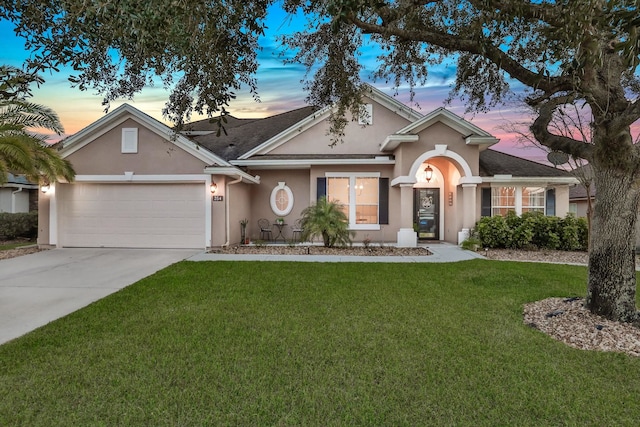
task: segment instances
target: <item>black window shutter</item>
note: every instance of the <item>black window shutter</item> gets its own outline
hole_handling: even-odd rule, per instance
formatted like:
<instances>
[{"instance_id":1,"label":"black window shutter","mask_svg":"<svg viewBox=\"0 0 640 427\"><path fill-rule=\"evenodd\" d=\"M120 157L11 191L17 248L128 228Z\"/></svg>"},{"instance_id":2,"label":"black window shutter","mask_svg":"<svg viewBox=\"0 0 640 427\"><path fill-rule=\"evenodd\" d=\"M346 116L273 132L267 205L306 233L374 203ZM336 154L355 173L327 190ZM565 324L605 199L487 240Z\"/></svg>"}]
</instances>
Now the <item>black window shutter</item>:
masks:
<instances>
[{"instance_id":1,"label":"black window shutter","mask_svg":"<svg viewBox=\"0 0 640 427\"><path fill-rule=\"evenodd\" d=\"M389 178L379 178L379 224L389 224Z\"/></svg>"},{"instance_id":2,"label":"black window shutter","mask_svg":"<svg viewBox=\"0 0 640 427\"><path fill-rule=\"evenodd\" d=\"M319 200L324 197L326 197L326 178L324 177L318 177L317 180L317 200Z\"/></svg>"},{"instance_id":3,"label":"black window shutter","mask_svg":"<svg viewBox=\"0 0 640 427\"><path fill-rule=\"evenodd\" d=\"M556 206L555 193L555 189L548 189L546 193L546 215L549 216L555 216L556 214Z\"/></svg>"},{"instance_id":4,"label":"black window shutter","mask_svg":"<svg viewBox=\"0 0 640 427\"><path fill-rule=\"evenodd\" d=\"M491 188L481 188L481 217L491 217L491 199L492 193Z\"/></svg>"}]
</instances>

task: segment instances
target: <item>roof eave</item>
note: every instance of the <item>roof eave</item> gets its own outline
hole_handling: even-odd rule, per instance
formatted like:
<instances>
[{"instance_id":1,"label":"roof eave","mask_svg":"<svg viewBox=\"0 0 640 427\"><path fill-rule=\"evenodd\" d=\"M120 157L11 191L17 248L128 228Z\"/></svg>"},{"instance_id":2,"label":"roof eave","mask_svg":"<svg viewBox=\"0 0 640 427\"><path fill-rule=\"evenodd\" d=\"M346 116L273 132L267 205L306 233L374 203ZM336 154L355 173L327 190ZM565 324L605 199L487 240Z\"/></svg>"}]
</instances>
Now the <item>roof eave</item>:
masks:
<instances>
[{"instance_id":1,"label":"roof eave","mask_svg":"<svg viewBox=\"0 0 640 427\"><path fill-rule=\"evenodd\" d=\"M298 168L296 169L309 168L312 166L350 165L395 165L395 160L388 157L379 157L381 158L365 159L281 159L270 159L266 160L258 159L236 160L230 163L236 166L251 167L255 169L280 169L285 168L289 169Z\"/></svg>"},{"instance_id":2,"label":"roof eave","mask_svg":"<svg viewBox=\"0 0 640 427\"><path fill-rule=\"evenodd\" d=\"M578 179L574 177L543 177L539 176L519 177L514 177L510 175L497 175L490 177L482 177L482 183L499 183L503 184L516 183L534 183L557 184L573 185L579 183Z\"/></svg>"},{"instance_id":3,"label":"roof eave","mask_svg":"<svg viewBox=\"0 0 640 427\"><path fill-rule=\"evenodd\" d=\"M490 146L496 144L501 140L492 136L480 136L472 135L465 138L465 143L468 145L477 145Z\"/></svg>"},{"instance_id":4,"label":"roof eave","mask_svg":"<svg viewBox=\"0 0 640 427\"><path fill-rule=\"evenodd\" d=\"M235 177L242 179L242 181L247 182L253 184L260 184L260 177L249 174L235 167L229 167L209 166L204 169L205 174L217 175L221 175Z\"/></svg>"},{"instance_id":5,"label":"roof eave","mask_svg":"<svg viewBox=\"0 0 640 427\"><path fill-rule=\"evenodd\" d=\"M387 137L380 146L380 151L390 151L395 149L401 144L405 142L414 142L419 140L419 136L412 134L392 134Z\"/></svg>"}]
</instances>

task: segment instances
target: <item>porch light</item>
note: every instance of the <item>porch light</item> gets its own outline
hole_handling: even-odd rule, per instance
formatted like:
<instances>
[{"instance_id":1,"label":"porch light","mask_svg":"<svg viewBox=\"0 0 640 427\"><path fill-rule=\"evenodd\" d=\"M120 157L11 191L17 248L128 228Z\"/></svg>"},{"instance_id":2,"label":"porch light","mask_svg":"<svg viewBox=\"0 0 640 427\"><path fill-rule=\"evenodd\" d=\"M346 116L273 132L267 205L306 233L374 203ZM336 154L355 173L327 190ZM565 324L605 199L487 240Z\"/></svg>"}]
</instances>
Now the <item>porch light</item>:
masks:
<instances>
[{"instance_id":1,"label":"porch light","mask_svg":"<svg viewBox=\"0 0 640 427\"><path fill-rule=\"evenodd\" d=\"M424 171L425 171L425 178L428 183L429 183L433 176L433 169L427 163L427 166Z\"/></svg>"},{"instance_id":2,"label":"porch light","mask_svg":"<svg viewBox=\"0 0 640 427\"><path fill-rule=\"evenodd\" d=\"M46 194L50 189L50 184L46 183L48 184L43 184L41 187L41 191Z\"/></svg>"},{"instance_id":3,"label":"porch light","mask_svg":"<svg viewBox=\"0 0 640 427\"><path fill-rule=\"evenodd\" d=\"M217 189L217 184L214 182L213 181L210 185L210 190L212 195L216 193Z\"/></svg>"}]
</instances>

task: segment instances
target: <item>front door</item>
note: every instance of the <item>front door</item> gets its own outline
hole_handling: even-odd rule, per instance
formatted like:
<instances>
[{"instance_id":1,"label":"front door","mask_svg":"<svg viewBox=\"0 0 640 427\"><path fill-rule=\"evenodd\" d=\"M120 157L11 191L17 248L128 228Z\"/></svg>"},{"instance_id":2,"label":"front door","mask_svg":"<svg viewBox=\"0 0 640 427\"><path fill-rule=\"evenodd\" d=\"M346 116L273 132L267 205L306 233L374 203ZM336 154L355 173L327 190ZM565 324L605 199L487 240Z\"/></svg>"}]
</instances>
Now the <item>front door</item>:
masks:
<instances>
[{"instance_id":1,"label":"front door","mask_svg":"<svg viewBox=\"0 0 640 427\"><path fill-rule=\"evenodd\" d=\"M440 197L438 188L418 188L414 190L414 222L417 226L418 239L429 240L439 240L439 203Z\"/></svg>"}]
</instances>

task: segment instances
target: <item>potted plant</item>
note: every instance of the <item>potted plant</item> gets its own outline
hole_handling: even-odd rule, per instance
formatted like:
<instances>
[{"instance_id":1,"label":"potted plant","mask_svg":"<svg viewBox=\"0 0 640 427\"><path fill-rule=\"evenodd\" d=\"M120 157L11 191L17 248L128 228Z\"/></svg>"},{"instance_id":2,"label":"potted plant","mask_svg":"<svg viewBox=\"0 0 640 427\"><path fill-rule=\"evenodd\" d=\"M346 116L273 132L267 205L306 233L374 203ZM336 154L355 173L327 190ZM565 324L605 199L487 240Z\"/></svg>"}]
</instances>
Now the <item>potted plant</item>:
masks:
<instances>
[{"instance_id":1,"label":"potted plant","mask_svg":"<svg viewBox=\"0 0 640 427\"><path fill-rule=\"evenodd\" d=\"M246 235L246 229L248 222L248 218L247 220L246 218L239 221L241 226L241 243L246 244L248 244L248 239Z\"/></svg>"},{"instance_id":2,"label":"potted plant","mask_svg":"<svg viewBox=\"0 0 640 427\"><path fill-rule=\"evenodd\" d=\"M276 219L276 223L280 225L283 225L284 223L284 218L280 217Z\"/></svg>"}]
</instances>

